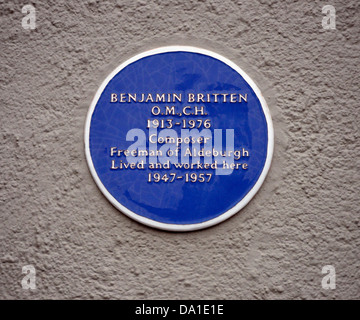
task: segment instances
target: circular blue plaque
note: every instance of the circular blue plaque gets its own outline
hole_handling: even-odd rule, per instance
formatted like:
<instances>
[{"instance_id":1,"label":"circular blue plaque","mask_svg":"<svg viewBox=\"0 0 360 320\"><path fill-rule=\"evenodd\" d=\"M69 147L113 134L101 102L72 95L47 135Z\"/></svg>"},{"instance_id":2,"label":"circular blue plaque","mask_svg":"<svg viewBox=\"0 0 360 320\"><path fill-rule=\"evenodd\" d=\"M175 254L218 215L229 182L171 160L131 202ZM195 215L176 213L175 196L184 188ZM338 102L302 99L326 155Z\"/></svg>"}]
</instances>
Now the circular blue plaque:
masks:
<instances>
[{"instance_id":1,"label":"circular blue plaque","mask_svg":"<svg viewBox=\"0 0 360 320\"><path fill-rule=\"evenodd\" d=\"M149 226L171 231L188 231L209 227L230 217L246 205L256 193L262 184L269 169L273 152L273 126L267 105L259 89L244 71L228 59L211 51L185 46L174 46L155 49L135 56L123 63L108 76L95 95L88 113L85 131L85 145L87 161L91 172L99 188L114 206L130 217Z\"/></svg>"}]
</instances>

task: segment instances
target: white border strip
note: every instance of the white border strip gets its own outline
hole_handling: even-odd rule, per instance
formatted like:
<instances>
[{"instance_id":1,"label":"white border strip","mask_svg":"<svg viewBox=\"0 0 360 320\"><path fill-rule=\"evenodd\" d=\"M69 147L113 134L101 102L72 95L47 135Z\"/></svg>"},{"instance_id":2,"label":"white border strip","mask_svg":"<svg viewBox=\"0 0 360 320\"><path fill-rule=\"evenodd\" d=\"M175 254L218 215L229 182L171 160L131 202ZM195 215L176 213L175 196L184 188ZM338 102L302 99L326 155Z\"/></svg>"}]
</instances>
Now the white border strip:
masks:
<instances>
[{"instance_id":1,"label":"white border strip","mask_svg":"<svg viewBox=\"0 0 360 320\"><path fill-rule=\"evenodd\" d=\"M189 46L167 46L147 51L137 55L129 59L116 68L104 81L101 85L93 99L87 115L85 130L85 151L88 164L92 175L97 185L105 196L115 207L128 216L133 219L148 226L170 231L191 231L206 228L217 224L229 218L247 205L250 200L254 197L264 181L270 167L273 154L274 144L274 133L272 121L269 109L265 100L259 89L249 76L239 67L231 61L224 57L216 53L207 50ZM96 105L103 91L112 78L119 72L128 65L142 58L157 54L169 52L176 52L178 51L189 52L202 54L210 56L223 62L239 73L251 87L257 96L260 102L265 115L268 129L268 137L267 156L263 170L258 180L254 186L244 198L229 210L217 217L201 223L191 224L169 224L155 221L137 214L127 208L118 202L108 191L102 183L98 176L93 164L90 152L89 144L91 119Z\"/></svg>"}]
</instances>

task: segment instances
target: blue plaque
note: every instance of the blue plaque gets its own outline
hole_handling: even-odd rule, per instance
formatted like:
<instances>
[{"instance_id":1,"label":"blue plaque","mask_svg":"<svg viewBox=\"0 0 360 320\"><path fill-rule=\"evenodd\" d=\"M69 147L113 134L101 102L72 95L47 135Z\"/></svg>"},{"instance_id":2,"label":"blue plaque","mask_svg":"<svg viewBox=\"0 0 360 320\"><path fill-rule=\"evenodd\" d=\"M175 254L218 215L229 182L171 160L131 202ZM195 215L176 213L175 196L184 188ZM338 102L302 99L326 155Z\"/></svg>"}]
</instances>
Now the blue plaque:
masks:
<instances>
[{"instance_id":1,"label":"blue plaque","mask_svg":"<svg viewBox=\"0 0 360 320\"><path fill-rule=\"evenodd\" d=\"M228 59L211 51L185 46L173 46L155 49L135 56L123 63L108 76L95 95L88 113L85 131L85 146L88 165L95 181L103 193L116 208L137 221L156 228L175 231L189 231L212 226L232 216L247 204L259 189L269 169L273 152L273 126L267 105L259 89L244 71Z\"/></svg>"}]
</instances>

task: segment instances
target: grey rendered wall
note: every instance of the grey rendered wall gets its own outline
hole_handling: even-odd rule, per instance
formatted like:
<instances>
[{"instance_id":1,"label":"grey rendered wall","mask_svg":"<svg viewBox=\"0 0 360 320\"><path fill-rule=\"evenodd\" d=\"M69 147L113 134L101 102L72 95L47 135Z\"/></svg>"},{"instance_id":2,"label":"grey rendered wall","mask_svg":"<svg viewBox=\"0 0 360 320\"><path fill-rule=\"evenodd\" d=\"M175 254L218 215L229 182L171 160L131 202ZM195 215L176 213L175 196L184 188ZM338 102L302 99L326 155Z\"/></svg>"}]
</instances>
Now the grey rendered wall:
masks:
<instances>
[{"instance_id":1,"label":"grey rendered wall","mask_svg":"<svg viewBox=\"0 0 360 320\"><path fill-rule=\"evenodd\" d=\"M0 75L1 168L0 265L0 298L31 299L117 298L124 299L356 299L360 298L359 175L359 77L360 52L359 1L262 0L144 1L30 1L37 9L36 30L23 30L21 9L28 1L1 1L0 5ZM202 231L189 233L172 233L155 230L136 223L115 209L101 193L93 181L85 161L83 131L88 107L98 87L111 70L132 55L151 48L172 44L194 45L215 51L236 62L253 78L265 95L271 111L275 128L275 153L271 170L256 197L238 214L219 225ZM36 291L26 291L21 288L22 267L30 264L36 268ZM336 290L325 290L321 288L322 268L325 264L336 267ZM336 9L336 30L323 30L321 7L331 3Z\"/></svg>"}]
</instances>

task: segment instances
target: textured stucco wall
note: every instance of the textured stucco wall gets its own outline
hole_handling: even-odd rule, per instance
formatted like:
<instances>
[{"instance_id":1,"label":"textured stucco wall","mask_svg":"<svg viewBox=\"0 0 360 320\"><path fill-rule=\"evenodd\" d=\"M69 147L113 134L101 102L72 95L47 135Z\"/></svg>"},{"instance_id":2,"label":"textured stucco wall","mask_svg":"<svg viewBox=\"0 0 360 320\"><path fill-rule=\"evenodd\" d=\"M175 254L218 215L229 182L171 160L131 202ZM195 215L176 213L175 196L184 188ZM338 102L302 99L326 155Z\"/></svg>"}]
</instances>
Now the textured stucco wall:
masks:
<instances>
[{"instance_id":1,"label":"textured stucco wall","mask_svg":"<svg viewBox=\"0 0 360 320\"><path fill-rule=\"evenodd\" d=\"M359 1L262 0L144 1L31 1L37 9L37 28L31 31L21 28L21 7L30 2L0 0L0 75L1 168L0 263L0 298L31 299L55 298L188 299L351 299L360 298L359 175L359 77L360 52ZM195 45L218 52L241 66L253 79L264 93L272 113L275 130L275 151L272 168L256 197L238 214L217 226L202 231L187 233L172 233L155 230L136 223L114 208L95 185L85 161L83 131L88 107L98 87L111 70L132 55L151 48L173 44ZM26 291L21 288L22 266L33 264L37 272L36 291ZM321 23L323 16L321 9L326 3L336 7L336 30L323 30ZM325 290L321 288L322 267L330 264L336 268L336 290Z\"/></svg>"}]
</instances>

